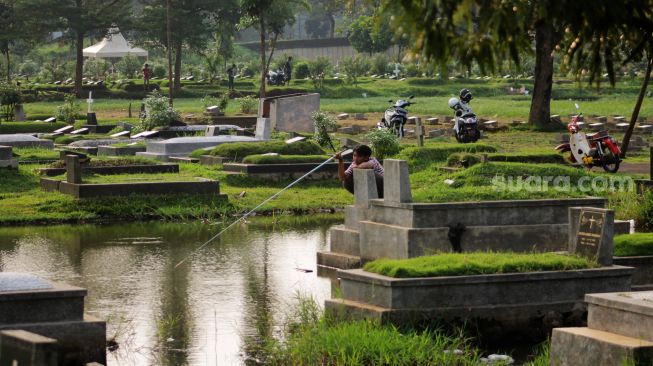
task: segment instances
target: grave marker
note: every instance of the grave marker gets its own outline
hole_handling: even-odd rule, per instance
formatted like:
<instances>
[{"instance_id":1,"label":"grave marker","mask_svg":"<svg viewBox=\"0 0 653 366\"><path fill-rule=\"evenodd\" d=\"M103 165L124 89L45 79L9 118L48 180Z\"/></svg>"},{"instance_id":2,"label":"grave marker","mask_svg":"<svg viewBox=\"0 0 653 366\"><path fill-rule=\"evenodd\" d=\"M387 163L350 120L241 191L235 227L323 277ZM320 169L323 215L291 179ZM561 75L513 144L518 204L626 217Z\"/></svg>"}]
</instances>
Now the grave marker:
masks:
<instances>
[{"instance_id":1,"label":"grave marker","mask_svg":"<svg viewBox=\"0 0 653 366\"><path fill-rule=\"evenodd\" d=\"M613 249L614 219L614 211L600 208L580 207L573 207L569 209L569 229L570 253L579 255L595 261L604 266L612 265Z\"/></svg>"},{"instance_id":2,"label":"grave marker","mask_svg":"<svg viewBox=\"0 0 653 366\"><path fill-rule=\"evenodd\" d=\"M72 130L74 130L74 126L70 125L61 128L54 131L54 133L61 133L63 134Z\"/></svg>"},{"instance_id":3,"label":"grave marker","mask_svg":"<svg viewBox=\"0 0 653 366\"><path fill-rule=\"evenodd\" d=\"M160 132L158 131L144 131L135 135L131 136L132 139L137 138L145 138L152 137L158 134Z\"/></svg>"},{"instance_id":4,"label":"grave marker","mask_svg":"<svg viewBox=\"0 0 653 366\"><path fill-rule=\"evenodd\" d=\"M427 121L429 125L438 125L439 123L439 119L435 117L431 118L428 118Z\"/></svg>"},{"instance_id":5,"label":"grave marker","mask_svg":"<svg viewBox=\"0 0 653 366\"><path fill-rule=\"evenodd\" d=\"M272 126L272 122L270 118L257 117L257 122L255 135L255 138L263 140L268 140L271 138Z\"/></svg>"},{"instance_id":6,"label":"grave marker","mask_svg":"<svg viewBox=\"0 0 653 366\"><path fill-rule=\"evenodd\" d=\"M421 147L425 146L424 145L424 136L425 132L424 127L421 123L421 120L418 118L416 121L416 125L415 132L418 142L418 146Z\"/></svg>"},{"instance_id":7,"label":"grave marker","mask_svg":"<svg viewBox=\"0 0 653 366\"><path fill-rule=\"evenodd\" d=\"M16 329L14 330L6 330L0 331L0 354L2 365L31 366L55 366L58 364L57 359L58 354L57 349L57 340L23 330Z\"/></svg>"},{"instance_id":8,"label":"grave marker","mask_svg":"<svg viewBox=\"0 0 653 366\"><path fill-rule=\"evenodd\" d=\"M75 130L70 132L70 134L74 135L83 134L88 134L89 130L88 128L81 128L77 130Z\"/></svg>"},{"instance_id":9,"label":"grave marker","mask_svg":"<svg viewBox=\"0 0 653 366\"><path fill-rule=\"evenodd\" d=\"M131 131L120 131L122 132L115 133L109 136L112 137L116 137L129 136L130 132Z\"/></svg>"},{"instance_id":10,"label":"grave marker","mask_svg":"<svg viewBox=\"0 0 653 366\"><path fill-rule=\"evenodd\" d=\"M86 101L88 105L87 116L87 125L97 125L97 120L96 115L92 110L92 105L94 101L92 98L92 91L89 91L89 96L87 100Z\"/></svg>"},{"instance_id":11,"label":"grave marker","mask_svg":"<svg viewBox=\"0 0 653 366\"><path fill-rule=\"evenodd\" d=\"M65 159L66 169L67 183L80 184L82 183L82 177L81 173L82 173L80 161L80 157L76 155L66 155Z\"/></svg>"},{"instance_id":12,"label":"grave marker","mask_svg":"<svg viewBox=\"0 0 653 366\"><path fill-rule=\"evenodd\" d=\"M394 159L384 159L384 200L393 203L407 203L412 202L412 196L409 178L408 166L406 161Z\"/></svg>"},{"instance_id":13,"label":"grave marker","mask_svg":"<svg viewBox=\"0 0 653 366\"><path fill-rule=\"evenodd\" d=\"M297 142L306 140L306 137L302 136L297 136L287 140L285 140L286 145L287 144L291 144Z\"/></svg>"},{"instance_id":14,"label":"grave marker","mask_svg":"<svg viewBox=\"0 0 653 366\"><path fill-rule=\"evenodd\" d=\"M47 118L44 122L52 123L56 122L56 118L54 117L49 117L51 118Z\"/></svg>"}]
</instances>

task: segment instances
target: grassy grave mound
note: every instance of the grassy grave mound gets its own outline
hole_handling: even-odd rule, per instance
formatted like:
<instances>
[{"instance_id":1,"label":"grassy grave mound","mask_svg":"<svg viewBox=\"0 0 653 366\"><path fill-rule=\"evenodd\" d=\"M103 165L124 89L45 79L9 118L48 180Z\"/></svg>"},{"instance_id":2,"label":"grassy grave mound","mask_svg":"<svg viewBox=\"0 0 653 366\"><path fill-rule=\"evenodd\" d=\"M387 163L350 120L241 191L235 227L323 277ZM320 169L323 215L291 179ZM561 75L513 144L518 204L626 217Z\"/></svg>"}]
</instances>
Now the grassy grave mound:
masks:
<instances>
[{"instance_id":1,"label":"grassy grave mound","mask_svg":"<svg viewBox=\"0 0 653 366\"><path fill-rule=\"evenodd\" d=\"M122 166L145 165L157 165L161 163L161 162L155 159L146 158L142 157L123 157L119 158L103 159L92 158L82 166L87 167L109 167ZM65 168L65 161L59 160L48 165L48 168Z\"/></svg>"},{"instance_id":2,"label":"grassy grave mound","mask_svg":"<svg viewBox=\"0 0 653 366\"><path fill-rule=\"evenodd\" d=\"M597 267L597 264L587 259L575 256L552 253L530 253L526 254L506 252L475 252L473 253L442 253L430 256L399 260L387 259L378 259L368 263L363 267L366 271L397 278L435 277L440 276L458 276L509 273L517 273L545 271L573 270Z\"/></svg>"},{"instance_id":3,"label":"grassy grave mound","mask_svg":"<svg viewBox=\"0 0 653 366\"><path fill-rule=\"evenodd\" d=\"M563 164L566 162L563 155L554 153L487 153L488 161L495 162L516 162L536 164ZM481 161L481 154L463 153L453 153L447 159L447 165L453 167L467 166L468 167L476 164Z\"/></svg>"},{"instance_id":4,"label":"grassy grave mound","mask_svg":"<svg viewBox=\"0 0 653 366\"><path fill-rule=\"evenodd\" d=\"M614 256L620 257L635 256L648 256L653 255L653 233L636 233L632 234L628 234L618 235L614 237Z\"/></svg>"},{"instance_id":5,"label":"grassy grave mound","mask_svg":"<svg viewBox=\"0 0 653 366\"><path fill-rule=\"evenodd\" d=\"M321 163L329 159L330 155L251 155L244 158L242 162L246 164L287 164L310 163Z\"/></svg>"},{"instance_id":6,"label":"grassy grave mound","mask_svg":"<svg viewBox=\"0 0 653 366\"><path fill-rule=\"evenodd\" d=\"M233 143L226 143L218 146L209 152L203 149L195 150L190 157L198 157L205 154L224 157L231 161L240 161L247 156L263 154L272 152L284 155L320 155L325 153L316 143L309 141L301 141L290 144L287 144L283 141L267 141L269 142L243 143L239 142Z\"/></svg>"},{"instance_id":7,"label":"grassy grave mound","mask_svg":"<svg viewBox=\"0 0 653 366\"><path fill-rule=\"evenodd\" d=\"M511 177L516 180L521 178L526 185L529 177L535 178L532 184L536 184L544 177L569 177L569 184L575 184L583 177L588 175L584 170L572 167L553 164L537 164L537 165L526 163L501 163L494 162L490 163L475 165L465 170L456 173L453 178L455 182L454 187L465 186L489 186L496 182L496 177Z\"/></svg>"},{"instance_id":8,"label":"grassy grave mound","mask_svg":"<svg viewBox=\"0 0 653 366\"><path fill-rule=\"evenodd\" d=\"M50 149L36 148L13 148L13 154L18 158L20 162L35 161L48 160L59 159L59 151Z\"/></svg>"},{"instance_id":9,"label":"grassy grave mound","mask_svg":"<svg viewBox=\"0 0 653 366\"><path fill-rule=\"evenodd\" d=\"M445 162L451 154L458 153L469 153L492 152L497 152L496 148L492 146L483 144L468 144L442 143L435 146L430 146L421 148L417 147L404 148L397 158L400 159L407 160L410 167L416 170L421 170L436 162Z\"/></svg>"},{"instance_id":10,"label":"grassy grave mound","mask_svg":"<svg viewBox=\"0 0 653 366\"><path fill-rule=\"evenodd\" d=\"M135 148L137 147L142 148L146 147L147 143L144 141L140 141L136 142L123 142L111 144L110 146L115 147L131 147Z\"/></svg>"},{"instance_id":11,"label":"grassy grave mound","mask_svg":"<svg viewBox=\"0 0 653 366\"><path fill-rule=\"evenodd\" d=\"M6 134L29 133L50 133L56 130L67 126L67 124L62 122L49 123L31 122L3 122L0 126L0 134Z\"/></svg>"}]
</instances>

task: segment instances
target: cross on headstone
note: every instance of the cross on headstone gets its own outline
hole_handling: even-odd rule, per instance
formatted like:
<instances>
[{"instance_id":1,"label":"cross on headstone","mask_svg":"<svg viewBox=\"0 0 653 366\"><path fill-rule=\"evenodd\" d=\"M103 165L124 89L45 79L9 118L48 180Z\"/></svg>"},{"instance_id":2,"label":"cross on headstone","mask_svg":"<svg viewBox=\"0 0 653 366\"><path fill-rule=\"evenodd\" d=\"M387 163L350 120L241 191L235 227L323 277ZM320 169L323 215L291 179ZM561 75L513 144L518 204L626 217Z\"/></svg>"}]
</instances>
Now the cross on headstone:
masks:
<instances>
[{"instance_id":1,"label":"cross on headstone","mask_svg":"<svg viewBox=\"0 0 653 366\"><path fill-rule=\"evenodd\" d=\"M394 74L396 79L398 79L400 73L399 64L400 63L396 63L395 65L395 69L393 71Z\"/></svg>"},{"instance_id":2,"label":"cross on headstone","mask_svg":"<svg viewBox=\"0 0 653 366\"><path fill-rule=\"evenodd\" d=\"M592 260L596 260L600 265L612 265L613 245L612 239L614 232L614 211L599 208L583 207L571 207L569 210L569 251L574 254L585 257Z\"/></svg>"}]
</instances>

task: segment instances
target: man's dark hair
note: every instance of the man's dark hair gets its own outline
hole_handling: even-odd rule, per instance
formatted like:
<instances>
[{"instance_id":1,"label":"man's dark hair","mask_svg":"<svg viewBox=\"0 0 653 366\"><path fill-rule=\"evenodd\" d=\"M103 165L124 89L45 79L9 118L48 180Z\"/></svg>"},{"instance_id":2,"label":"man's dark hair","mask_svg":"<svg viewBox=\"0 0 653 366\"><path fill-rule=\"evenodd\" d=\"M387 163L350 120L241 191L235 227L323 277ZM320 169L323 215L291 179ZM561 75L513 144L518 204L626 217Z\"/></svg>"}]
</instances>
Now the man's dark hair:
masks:
<instances>
[{"instance_id":1,"label":"man's dark hair","mask_svg":"<svg viewBox=\"0 0 653 366\"><path fill-rule=\"evenodd\" d=\"M366 145L358 145L352 150L360 156L369 157L372 155L372 151L370 147Z\"/></svg>"}]
</instances>

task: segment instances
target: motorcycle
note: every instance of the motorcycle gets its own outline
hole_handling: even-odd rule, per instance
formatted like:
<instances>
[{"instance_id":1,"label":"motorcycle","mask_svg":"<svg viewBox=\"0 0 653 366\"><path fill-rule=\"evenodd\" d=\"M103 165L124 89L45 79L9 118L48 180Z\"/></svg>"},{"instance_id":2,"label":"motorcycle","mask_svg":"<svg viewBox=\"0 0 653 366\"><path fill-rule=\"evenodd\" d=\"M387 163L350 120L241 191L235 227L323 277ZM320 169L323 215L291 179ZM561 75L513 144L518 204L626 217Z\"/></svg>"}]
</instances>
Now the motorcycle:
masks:
<instances>
[{"instance_id":1,"label":"motorcycle","mask_svg":"<svg viewBox=\"0 0 653 366\"><path fill-rule=\"evenodd\" d=\"M448 100L448 106L454 110L454 135L457 141L462 143L475 142L480 138L480 132L476 115L468 104L454 97Z\"/></svg>"},{"instance_id":2,"label":"motorcycle","mask_svg":"<svg viewBox=\"0 0 653 366\"><path fill-rule=\"evenodd\" d=\"M266 78L267 80L268 85L271 85L280 86L285 84L286 78L284 71L280 69L276 71L270 70L269 70Z\"/></svg>"},{"instance_id":3,"label":"motorcycle","mask_svg":"<svg viewBox=\"0 0 653 366\"><path fill-rule=\"evenodd\" d=\"M409 101L415 97L412 94L407 100L399 99L389 108L384 112L384 116L378 126L380 128L387 128L393 131L394 134L400 138L404 138L404 126L407 121L408 112L405 108L415 103ZM393 101L389 99L388 103L393 103Z\"/></svg>"},{"instance_id":4,"label":"motorcycle","mask_svg":"<svg viewBox=\"0 0 653 366\"><path fill-rule=\"evenodd\" d=\"M570 152L569 160L573 163L590 168L594 166L600 166L607 172L612 173L616 173L619 168L621 160L621 151L615 139L609 135L608 130L602 130L596 133L586 134L580 130L583 128L578 124L582 117L582 113L577 113L572 119L567 128L570 133L570 142L558 145L554 148L561 153ZM575 109L579 109L578 103Z\"/></svg>"}]
</instances>

